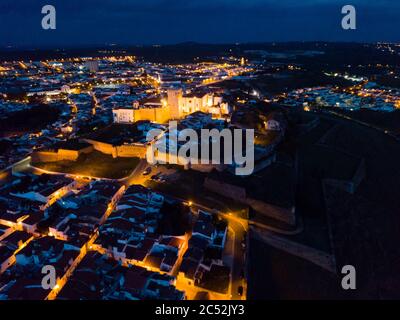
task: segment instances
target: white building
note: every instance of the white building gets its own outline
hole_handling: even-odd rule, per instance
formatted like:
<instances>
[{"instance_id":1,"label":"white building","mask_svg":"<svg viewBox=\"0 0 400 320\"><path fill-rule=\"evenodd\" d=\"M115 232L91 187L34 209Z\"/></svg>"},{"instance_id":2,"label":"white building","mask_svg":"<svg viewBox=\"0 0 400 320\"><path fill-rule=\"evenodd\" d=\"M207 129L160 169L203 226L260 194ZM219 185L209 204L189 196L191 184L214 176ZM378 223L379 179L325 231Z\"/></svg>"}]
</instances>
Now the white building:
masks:
<instances>
[{"instance_id":1,"label":"white building","mask_svg":"<svg viewBox=\"0 0 400 320\"><path fill-rule=\"evenodd\" d=\"M183 116L199 111L212 114L217 117L224 115L229 114L229 108L228 103L224 102L222 97L216 95L212 93L207 93L193 94L183 95L181 89L169 89L167 93L168 93L168 105L171 111L171 118L180 118Z\"/></svg>"},{"instance_id":2,"label":"white building","mask_svg":"<svg viewBox=\"0 0 400 320\"><path fill-rule=\"evenodd\" d=\"M113 122L116 123L133 123L134 121L134 112L133 108L120 108L116 109L113 109Z\"/></svg>"}]
</instances>

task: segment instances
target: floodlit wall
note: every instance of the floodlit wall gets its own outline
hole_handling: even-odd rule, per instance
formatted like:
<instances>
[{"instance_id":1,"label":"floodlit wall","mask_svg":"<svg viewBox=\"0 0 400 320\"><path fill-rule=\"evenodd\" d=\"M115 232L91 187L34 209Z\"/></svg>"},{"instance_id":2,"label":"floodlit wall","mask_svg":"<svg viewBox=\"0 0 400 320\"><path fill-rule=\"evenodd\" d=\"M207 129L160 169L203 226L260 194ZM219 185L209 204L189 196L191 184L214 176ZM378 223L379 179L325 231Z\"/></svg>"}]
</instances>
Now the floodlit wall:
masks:
<instances>
[{"instance_id":1,"label":"floodlit wall","mask_svg":"<svg viewBox=\"0 0 400 320\"><path fill-rule=\"evenodd\" d=\"M135 121L146 120L147 120L152 122L163 123L167 122L170 118L170 111L168 107L162 107L158 108L143 108L135 110L134 111L134 117Z\"/></svg>"},{"instance_id":2,"label":"floodlit wall","mask_svg":"<svg viewBox=\"0 0 400 320\"><path fill-rule=\"evenodd\" d=\"M204 183L204 187L209 190L226 197L240 202L248 205L260 213L277 220L282 221L291 225L295 225L296 220L295 215L295 207L293 206L287 208L273 205L265 202L250 198L246 194L246 190L244 188L227 183L208 178L206 178Z\"/></svg>"},{"instance_id":3,"label":"floodlit wall","mask_svg":"<svg viewBox=\"0 0 400 320\"><path fill-rule=\"evenodd\" d=\"M80 155L89 153L93 151L93 147L92 146L88 146L88 147L78 150L73 150L59 149L56 151L34 151L31 156L32 162L54 162L58 161L67 160L73 161L77 160Z\"/></svg>"},{"instance_id":4,"label":"floodlit wall","mask_svg":"<svg viewBox=\"0 0 400 320\"><path fill-rule=\"evenodd\" d=\"M146 158L146 150L147 146L144 144L130 144L118 146L114 146L110 144L89 139L85 139L85 141L93 145L93 148L98 151L112 156L115 158L120 157L133 157Z\"/></svg>"},{"instance_id":5,"label":"floodlit wall","mask_svg":"<svg viewBox=\"0 0 400 320\"><path fill-rule=\"evenodd\" d=\"M105 154L113 155L114 150L114 146L111 144L106 143L94 140L88 139L84 139L84 141L91 144L95 150L101 152Z\"/></svg>"},{"instance_id":6,"label":"floodlit wall","mask_svg":"<svg viewBox=\"0 0 400 320\"><path fill-rule=\"evenodd\" d=\"M132 145L124 145L115 147L116 150L115 153L117 157L138 157L144 159L146 156L146 145L140 144L134 144Z\"/></svg>"}]
</instances>

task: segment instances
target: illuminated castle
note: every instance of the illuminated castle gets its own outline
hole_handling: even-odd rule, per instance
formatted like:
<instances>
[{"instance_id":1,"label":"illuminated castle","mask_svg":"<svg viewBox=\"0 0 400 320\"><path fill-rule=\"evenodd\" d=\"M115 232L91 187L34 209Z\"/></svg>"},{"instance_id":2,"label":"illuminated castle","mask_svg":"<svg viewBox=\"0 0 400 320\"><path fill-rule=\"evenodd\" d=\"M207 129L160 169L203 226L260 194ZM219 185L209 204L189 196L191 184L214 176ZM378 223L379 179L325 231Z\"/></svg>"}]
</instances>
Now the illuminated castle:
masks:
<instances>
[{"instance_id":1,"label":"illuminated castle","mask_svg":"<svg viewBox=\"0 0 400 320\"><path fill-rule=\"evenodd\" d=\"M214 94L206 92L201 92L188 94L184 95L181 88L177 89L168 89L167 94L168 97L167 102L168 106L170 109L170 114L172 119L178 119L195 112L200 111L207 113L211 113L215 117L220 117L224 115L229 114L229 108L228 103L224 102L222 97Z\"/></svg>"},{"instance_id":2,"label":"illuminated castle","mask_svg":"<svg viewBox=\"0 0 400 320\"><path fill-rule=\"evenodd\" d=\"M180 119L192 113L199 111L212 114L212 117L219 118L230 113L228 103L224 102L222 97L209 92L201 93L196 93L184 95L182 89L167 89L167 99L162 99L158 98L150 99L140 102L136 101L132 106L126 107L121 107L113 109L113 119L115 123L133 123L140 120L146 120L158 123L164 123L171 119Z\"/></svg>"},{"instance_id":3,"label":"illuminated castle","mask_svg":"<svg viewBox=\"0 0 400 320\"><path fill-rule=\"evenodd\" d=\"M149 99L145 102L140 103L136 101L132 106L126 107L122 107L113 109L113 119L114 123L133 123L137 121L143 120L147 120L153 122L159 123L163 123L167 122L170 118L170 110L167 104L166 100L162 99Z\"/></svg>"}]
</instances>

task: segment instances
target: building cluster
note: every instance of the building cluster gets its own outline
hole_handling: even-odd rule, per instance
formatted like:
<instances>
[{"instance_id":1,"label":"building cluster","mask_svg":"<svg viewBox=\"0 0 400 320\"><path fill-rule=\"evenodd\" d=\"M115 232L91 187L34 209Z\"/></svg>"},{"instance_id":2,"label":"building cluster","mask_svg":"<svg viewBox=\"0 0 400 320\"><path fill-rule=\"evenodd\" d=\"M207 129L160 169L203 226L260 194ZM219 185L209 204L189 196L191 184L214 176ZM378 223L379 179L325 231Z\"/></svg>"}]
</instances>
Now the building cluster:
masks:
<instances>
[{"instance_id":1,"label":"building cluster","mask_svg":"<svg viewBox=\"0 0 400 320\"><path fill-rule=\"evenodd\" d=\"M181 281L188 281L200 287L207 286L205 279L207 273L212 272L211 270L217 266L224 266L223 257L223 252L227 237L227 224L223 221L215 223L211 214L200 210L192 231L192 235L188 244L188 249L185 253L179 271L178 279Z\"/></svg>"},{"instance_id":2,"label":"building cluster","mask_svg":"<svg viewBox=\"0 0 400 320\"><path fill-rule=\"evenodd\" d=\"M86 243L97 229L99 225L105 221L112 208L121 196L125 188L116 183L103 181L96 181L87 184L79 190L71 193L60 199L52 206L48 209L46 213L49 217L47 225L48 227L48 233L58 239L75 243L79 246Z\"/></svg>"},{"instance_id":3,"label":"building cluster","mask_svg":"<svg viewBox=\"0 0 400 320\"><path fill-rule=\"evenodd\" d=\"M158 233L159 227L159 222L162 217L161 209L164 202L164 197L150 190L139 185L132 185L126 191L116 207L103 226L99 229L99 236L93 244L94 249L103 254L106 254L124 265L134 265L146 268L148 270L172 274L186 245L186 235L178 236L163 236Z\"/></svg>"},{"instance_id":4,"label":"building cluster","mask_svg":"<svg viewBox=\"0 0 400 320\"><path fill-rule=\"evenodd\" d=\"M79 261L82 256L80 248L48 236L45 236L40 238L32 240L26 245L14 254L15 258L14 264L7 269L1 276L0 281L0 298L14 300L41 300L55 298L54 294L58 288L52 289L42 285L43 276L42 269L47 265L54 267L57 279L57 283L64 283L74 267Z\"/></svg>"},{"instance_id":5,"label":"building cluster","mask_svg":"<svg viewBox=\"0 0 400 320\"><path fill-rule=\"evenodd\" d=\"M124 186L112 181L79 179L75 180L61 176L42 174L15 173L0 189L0 299L175 299L185 299L185 292L176 288L178 273L185 277L185 266L192 257L191 251L201 252L197 275L208 270L214 265L223 265L222 257L227 235L227 226L216 223L208 213L202 211L184 234L164 234L161 225L165 214L170 214L174 207L163 208L166 202L175 204L163 196L140 185ZM54 287L43 286L44 268L53 267L56 275L56 283ZM189 206L186 213L192 217ZM202 282L195 283L200 286Z\"/></svg>"},{"instance_id":6,"label":"building cluster","mask_svg":"<svg viewBox=\"0 0 400 320\"><path fill-rule=\"evenodd\" d=\"M58 121L44 126L39 130L32 132L25 132L18 128L12 126L9 130L7 127L10 123L14 125L23 126L29 126L29 118L36 112L37 108L30 105L25 108L18 111L13 110L13 112L7 114L3 119L4 126L1 129L6 131L0 135L0 170L7 168L16 163L25 159L36 149L49 147L55 143L68 137L69 135L62 136L62 127L69 117L69 110L66 104L60 104L58 103L52 106L60 111ZM26 111L31 111L28 115L23 114ZM53 108L50 112L54 112Z\"/></svg>"},{"instance_id":7,"label":"building cluster","mask_svg":"<svg viewBox=\"0 0 400 320\"><path fill-rule=\"evenodd\" d=\"M72 300L78 298L82 300L127 300L150 299L175 300L180 300L184 299L184 292L174 289L175 278L169 275L153 272L138 266L124 267L116 261L95 251L90 251L84 258L57 297L60 300Z\"/></svg>"},{"instance_id":8,"label":"building cluster","mask_svg":"<svg viewBox=\"0 0 400 320\"><path fill-rule=\"evenodd\" d=\"M40 221L45 218L45 212L46 208L57 201L61 197L68 193L75 188L79 187L79 183L71 179L65 177L46 175L46 174L39 176L32 174L15 174L10 182L1 185L0 192L0 223L18 230L26 230L33 233L37 230L37 226Z\"/></svg>"},{"instance_id":9,"label":"building cluster","mask_svg":"<svg viewBox=\"0 0 400 320\"><path fill-rule=\"evenodd\" d=\"M158 97L142 99L141 101L136 101L130 106L117 107L113 109L113 119L115 123L133 123L137 121L144 120L160 123L164 123L170 120L177 120L196 112L202 112L209 113L216 118L228 118L229 114L231 110L227 101L225 101L222 94L209 89L205 89L193 91L184 94L182 88L168 88L166 97Z\"/></svg>"},{"instance_id":10,"label":"building cluster","mask_svg":"<svg viewBox=\"0 0 400 320\"><path fill-rule=\"evenodd\" d=\"M95 151L117 158L146 158L147 150L161 137L166 137L168 150L172 142L166 121L178 120L177 133L184 129L192 129L199 133L203 129L230 129L229 122L234 108L232 95L219 82L229 79L239 79L255 71L245 60L232 57L220 59L209 63L197 62L173 65L144 62L130 56L98 58L76 58L40 61L11 61L2 63L0 69L0 118L6 125L0 129L0 170L5 169L0 176L0 299L183 299L187 296L183 284L189 282L192 289L211 288L212 274L220 267L228 280L231 270L224 260L227 238L227 223L204 211L197 212L179 201L170 199L139 185L126 186L117 181L62 174L54 174L33 165L48 162L70 162ZM165 229L166 215L178 216L188 214L187 230L178 232ZM56 270L56 285L50 288L43 286L43 270L50 266ZM153 129L161 130L161 135L148 142L147 135ZM192 165L188 167L202 171L210 171L216 167L212 164L208 167ZM19 125L23 119L28 119L23 126ZM183 214L180 206L186 207Z\"/></svg>"},{"instance_id":11,"label":"building cluster","mask_svg":"<svg viewBox=\"0 0 400 320\"><path fill-rule=\"evenodd\" d=\"M400 108L400 91L395 89L388 89L377 87L374 84L370 85L369 83L366 85L358 85L345 90L338 90L332 87L326 87L304 88L295 90L287 94L283 102L288 105L299 106L307 110L313 107L327 107L338 108L351 111L365 109L377 111L390 112Z\"/></svg>"},{"instance_id":12,"label":"building cluster","mask_svg":"<svg viewBox=\"0 0 400 320\"><path fill-rule=\"evenodd\" d=\"M225 98L225 93L213 85L221 81L252 73L253 67L234 57L225 58L208 63L197 62L173 65L147 62L139 60L131 56L110 56L99 58L90 57L35 61L14 61L2 62L0 69L0 119L12 119L0 132L0 169L6 168L10 165L25 158L34 150L51 147L54 143L95 131L113 122L122 123L130 123L142 120L163 123L171 119L178 119L197 111L209 112L215 117L227 117L232 107ZM48 109L40 117L42 122L49 114L51 119L37 128L38 119L25 123L22 133L18 120L36 113L37 108L44 106Z\"/></svg>"}]
</instances>

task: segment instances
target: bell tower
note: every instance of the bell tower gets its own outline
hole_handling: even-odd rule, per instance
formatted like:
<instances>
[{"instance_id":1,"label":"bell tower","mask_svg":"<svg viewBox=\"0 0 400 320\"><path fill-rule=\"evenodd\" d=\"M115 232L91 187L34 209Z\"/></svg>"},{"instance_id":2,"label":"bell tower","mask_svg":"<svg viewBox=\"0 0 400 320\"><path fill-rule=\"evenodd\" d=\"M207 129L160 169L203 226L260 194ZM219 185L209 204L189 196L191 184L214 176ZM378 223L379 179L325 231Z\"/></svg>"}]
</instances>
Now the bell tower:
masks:
<instances>
[{"instance_id":1,"label":"bell tower","mask_svg":"<svg viewBox=\"0 0 400 320\"><path fill-rule=\"evenodd\" d=\"M173 119L178 119L180 118L182 113L180 109L180 106L182 98L182 89L180 88L171 88L167 90L167 100L168 106L170 110L170 118Z\"/></svg>"}]
</instances>

